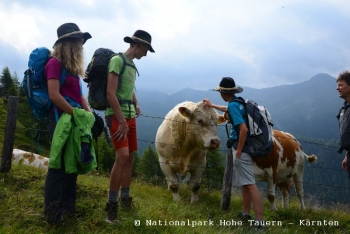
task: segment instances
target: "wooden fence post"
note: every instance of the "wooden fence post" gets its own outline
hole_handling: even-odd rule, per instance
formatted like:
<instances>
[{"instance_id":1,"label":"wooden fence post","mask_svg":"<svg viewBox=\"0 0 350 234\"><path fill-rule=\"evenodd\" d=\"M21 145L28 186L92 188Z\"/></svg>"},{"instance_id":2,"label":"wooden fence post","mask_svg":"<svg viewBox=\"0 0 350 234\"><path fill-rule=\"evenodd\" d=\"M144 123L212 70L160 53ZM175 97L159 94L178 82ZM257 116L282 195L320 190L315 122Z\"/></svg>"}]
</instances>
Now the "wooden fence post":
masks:
<instances>
[{"instance_id":1,"label":"wooden fence post","mask_svg":"<svg viewBox=\"0 0 350 234\"><path fill-rule=\"evenodd\" d=\"M225 170L224 175L222 189L221 209L224 210L228 210L230 207L231 192L232 186L233 166L233 163L232 148L228 148L230 149L227 149L226 160Z\"/></svg>"},{"instance_id":2,"label":"wooden fence post","mask_svg":"<svg viewBox=\"0 0 350 234\"><path fill-rule=\"evenodd\" d=\"M14 142L15 136L16 123L18 111L18 107L19 97L15 96L10 96L8 100L7 116L7 120L6 122L4 140L3 144L2 157L0 171L1 173L8 172L9 172L11 168L13 149Z\"/></svg>"}]
</instances>

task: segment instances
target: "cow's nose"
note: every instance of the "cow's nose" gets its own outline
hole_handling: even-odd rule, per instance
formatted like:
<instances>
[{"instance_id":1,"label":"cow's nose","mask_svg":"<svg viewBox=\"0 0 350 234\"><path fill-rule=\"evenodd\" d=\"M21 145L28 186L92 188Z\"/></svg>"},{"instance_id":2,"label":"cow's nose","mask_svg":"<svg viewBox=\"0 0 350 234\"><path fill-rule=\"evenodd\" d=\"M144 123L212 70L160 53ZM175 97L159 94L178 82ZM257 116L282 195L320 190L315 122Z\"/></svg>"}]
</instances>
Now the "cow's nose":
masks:
<instances>
[{"instance_id":1,"label":"cow's nose","mask_svg":"<svg viewBox=\"0 0 350 234\"><path fill-rule=\"evenodd\" d=\"M220 146L220 140L218 139L213 139L212 138L211 143L212 148L219 148Z\"/></svg>"}]
</instances>

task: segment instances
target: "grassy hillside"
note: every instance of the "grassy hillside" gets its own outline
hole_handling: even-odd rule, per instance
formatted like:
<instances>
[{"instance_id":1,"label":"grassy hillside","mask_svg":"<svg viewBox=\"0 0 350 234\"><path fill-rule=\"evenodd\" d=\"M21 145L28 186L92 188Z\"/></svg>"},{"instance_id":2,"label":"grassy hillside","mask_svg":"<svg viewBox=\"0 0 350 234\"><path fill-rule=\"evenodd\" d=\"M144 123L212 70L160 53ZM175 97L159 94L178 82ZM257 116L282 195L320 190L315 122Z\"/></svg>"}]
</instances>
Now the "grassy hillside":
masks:
<instances>
[{"instance_id":1,"label":"grassy hillside","mask_svg":"<svg viewBox=\"0 0 350 234\"><path fill-rule=\"evenodd\" d=\"M208 190L202 187L199 192L200 202L196 204L190 204L190 192L184 184L179 191L183 200L177 203L173 202L171 194L165 184L157 185L152 185L146 182L134 179L131 193L134 198L134 206L132 211L119 210L120 223L117 227L104 223L104 208L107 194L108 182L108 177L95 174L83 175L78 177L78 188L77 209L79 213L77 219L66 220L63 226L51 227L44 221L43 212L43 194L45 174L44 170L18 165L13 165L11 173L0 174L0 200L2 204L0 208L0 233L140 233L256 233L246 222L241 226L232 226L228 224L239 221L236 217L241 210L242 201L238 193L232 196L230 211L224 211L220 210L221 191ZM332 210L310 207L304 212L300 212L298 202L293 198L289 209L280 209L275 212L268 210L269 204L264 198L264 213L266 221L281 221L282 226L270 226L265 233L350 233L350 216L347 208L335 205ZM299 224L302 220L307 225L307 221L338 222L338 226L305 226ZM140 221L140 227L134 224ZM206 226L204 221L208 222Z\"/></svg>"},{"instance_id":2,"label":"grassy hillside","mask_svg":"<svg viewBox=\"0 0 350 234\"><path fill-rule=\"evenodd\" d=\"M104 223L104 210L108 187L108 175L99 175L94 173L78 177L78 194L77 207L79 214L76 220L66 220L63 226L53 227L46 224L43 215L43 199L44 183L46 172L31 167L13 165L10 173L0 174L0 233L255 233L249 223L245 223L240 226L231 224L239 221L236 216L242 209L242 201L238 189L231 199L231 207L229 211L220 211L221 192L217 190L210 190L203 185L199 192L200 203L190 205L190 192L186 184L182 185L180 193L183 201L176 203L172 201L171 192L167 190L164 181L157 185L134 177L131 192L134 199L134 207L132 211L120 210L120 225L116 227ZM301 212L295 196L292 197L290 209L282 209L280 199L277 204L280 209L276 212L270 211L268 201L264 195L264 213L266 221L275 222L281 222L283 226L270 226L266 233L350 233L350 223L349 206L341 205L334 203L331 209L311 206L314 202L306 200L307 211ZM31 132L32 121L30 111L25 99L21 99L19 105L19 113L17 121L15 144L13 148L28 147L33 146L33 150L38 153L37 140L37 130L45 125L36 125L33 139ZM2 150L6 117L7 103L3 99L0 105L0 149ZM40 131L40 145L43 151L41 155L48 155L49 150L47 138L45 131ZM309 226L307 220L324 222L328 225ZM338 226L329 226L329 222L337 222ZM140 227L134 224L140 221ZM305 190L309 187L307 183Z\"/></svg>"}]
</instances>

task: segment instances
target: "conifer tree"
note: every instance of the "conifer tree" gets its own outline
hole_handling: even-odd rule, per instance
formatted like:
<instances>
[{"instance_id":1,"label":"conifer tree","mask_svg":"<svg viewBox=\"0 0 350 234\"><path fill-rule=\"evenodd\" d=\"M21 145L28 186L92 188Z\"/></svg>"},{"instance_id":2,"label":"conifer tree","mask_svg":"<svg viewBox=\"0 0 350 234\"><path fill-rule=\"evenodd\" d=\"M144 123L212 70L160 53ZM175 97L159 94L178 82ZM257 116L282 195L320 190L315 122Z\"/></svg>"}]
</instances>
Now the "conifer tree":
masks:
<instances>
[{"instance_id":1,"label":"conifer tree","mask_svg":"<svg viewBox=\"0 0 350 234\"><path fill-rule=\"evenodd\" d=\"M143 152L142 156L139 158L139 162L137 164L137 173L142 176L146 179L151 179L149 178L156 177L164 175L163 174L160 168L158 157L156 152L153 147L150 144L147 149Z\"/></svg>"},{"instance_id":2,"label":"conifer tree","mask_svg":"<svg viewBox=\"0 0 350 234\"><path fill-rule=\"evenodd\" d=\"M22 86L21 82L20 82L16 72L15 71L13 76L12 76L14 83L16 91L18 96L23 97L25 96L25 92Z\"/></svg>"},{"instance_id":3,"label":"conifer tree","mask_svg":"<svg viewBox=\"0 0 350 234\"><path fill-rule=\"evenodd\" d=\"M12 96L17 96L17 93L16 88L14 82L14 80L12 79L10 71L8 67L5 67L2 72L2 74L0 78L0 84L2 92L2 96L7 96L5 97Z\"/></svg>"}]
</instances>

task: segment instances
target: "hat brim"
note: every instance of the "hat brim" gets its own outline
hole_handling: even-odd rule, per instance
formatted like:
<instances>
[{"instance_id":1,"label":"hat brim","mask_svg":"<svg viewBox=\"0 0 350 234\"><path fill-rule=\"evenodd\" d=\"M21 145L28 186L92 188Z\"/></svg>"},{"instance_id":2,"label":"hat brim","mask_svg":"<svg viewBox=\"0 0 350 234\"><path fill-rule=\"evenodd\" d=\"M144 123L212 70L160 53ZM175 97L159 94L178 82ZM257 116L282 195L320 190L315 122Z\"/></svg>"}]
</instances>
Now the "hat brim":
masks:
<instances>
[{"instance_id":1,"label":"hat brim","mask_svg":"<svg viewBox=\"0 0 350 234\"><path fill-rule=\"evenodd\" d=\"M74 38L83 38L84 40L83 44L85 44L85 42L89 39L93 37L89 34L91 33L85 32L83 33L73 34L66 37L59 38L55 43L54 45L56 45L58 42L71 39Z\"/></svg>"},{"instance_id":2,"label":"hat brim","mask_svg":"<svg viewBox=\"0 0 350 234\"><path fill-rule=\"evenodd\" d=\"M130 36L126 36L124 39L124 42L129 43L143 43L149 45L149 51L153 53L155 53L155 52L151 44L145 41L138 40L134 38L128 37Z\"/></svg>"},{"instance_id":3,"label":"hat brim","mask_svg":"<svg viewBox=\"0 0 350 234\"><path fill-rule=\"evenodd\" d=\"M219 87L212 90L215 91L223 93L230 93L232 94L239 93L243 92L243 88L238 86L237 85L236 89L228 90L220 89Z\"/></svg>"}]
</instances>

